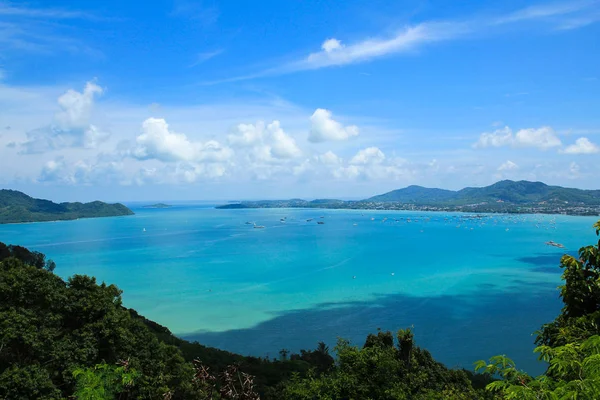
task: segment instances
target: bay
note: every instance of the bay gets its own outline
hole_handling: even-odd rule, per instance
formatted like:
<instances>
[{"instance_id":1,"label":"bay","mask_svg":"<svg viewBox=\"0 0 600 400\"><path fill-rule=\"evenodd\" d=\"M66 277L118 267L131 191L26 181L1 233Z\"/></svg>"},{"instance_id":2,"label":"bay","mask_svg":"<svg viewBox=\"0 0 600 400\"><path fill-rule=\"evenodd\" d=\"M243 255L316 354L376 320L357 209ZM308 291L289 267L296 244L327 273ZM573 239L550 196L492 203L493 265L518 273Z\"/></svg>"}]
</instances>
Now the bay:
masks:
<instances>
[{"instance_id":1,"label":"bay","mask_svg":"<svg viewBox=\"0 0 600 400\"><path fill-rule=\"evenodd\" d=\"M182 203L166 209L147 209L134 204L135 216L41 223L0 225L0 241L21 245L45 253L57 263L56 273L65 279L74 274L87 274L122 288L124 305L165 326L182 337L243 354L277 357L280 349L314 348L320 339L333 347L337 337L344 337L361 346L367 334L379 328L393 330L413 326L417 344L430 350L435 358L449 366L471 368L474 361L497 354L507 354L523 369L536 375L546 368L533 354L533 332L556 317L562 305L556 288L560 283L559 257L565 253L575 254L578 248L596 240L591 226L598 218L542 215L473 215L454 213L295 209L262 209L218 210L210 205ZM565 250L547 246L547 241L563 243Z\"/></svg>"}]
</instances>

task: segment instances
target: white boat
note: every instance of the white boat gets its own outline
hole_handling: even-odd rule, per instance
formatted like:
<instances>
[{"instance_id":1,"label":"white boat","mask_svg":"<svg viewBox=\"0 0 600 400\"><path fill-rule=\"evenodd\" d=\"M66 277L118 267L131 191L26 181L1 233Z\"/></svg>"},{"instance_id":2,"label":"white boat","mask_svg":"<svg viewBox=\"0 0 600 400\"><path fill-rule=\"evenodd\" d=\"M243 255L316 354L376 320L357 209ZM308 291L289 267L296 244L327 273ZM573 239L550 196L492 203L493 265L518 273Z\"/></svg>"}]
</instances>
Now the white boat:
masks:
<instances>
[{"instance_id":1,"label":"white boat","mask_svg":"<svg viewBox=\"0 0 600 400\"><path fill-rule=\"evenodd\" d=\"M143 228L143 232L146 232L146 230L147 229Z\"/></svg>"}]
</instances>

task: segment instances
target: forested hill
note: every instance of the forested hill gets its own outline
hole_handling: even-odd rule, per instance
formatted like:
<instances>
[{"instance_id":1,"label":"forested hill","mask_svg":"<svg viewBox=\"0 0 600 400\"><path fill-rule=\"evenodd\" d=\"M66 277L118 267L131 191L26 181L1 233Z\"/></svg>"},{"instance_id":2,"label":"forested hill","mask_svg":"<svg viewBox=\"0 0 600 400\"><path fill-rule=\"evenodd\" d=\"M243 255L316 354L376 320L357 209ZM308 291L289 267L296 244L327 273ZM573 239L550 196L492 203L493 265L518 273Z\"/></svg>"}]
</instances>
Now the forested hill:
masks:
<instances>
[{"instance_id":1,"label":"forested hill","mask_svg":"<svg viewBox=\"0 0 600 400\"><path fill-rule=\"evenodd\" d=\"M72 220L82 218L89 218L134 215L133 211L121 203L109 204L98 201L87 203L73 202L57 203L47 200L33 198L23 193L18 191L2 189L0 192L0 223L41 222L45 221L66 220Z\"/></svg>"},{"instance_id":2,"label":"forested hill","mask_svg":"<svg viewBox=\"0 0 600 400\"><path fill-rule=\"evenodd\" d=\"M499 201L517 204L546 203L560 203L564 204L573 203L584 205L600 205L600 190L586 190L547 185L541 182L519 181L504 180L485 187L469 187L456 191L447 190L417 186L411 186L369 198L365 201L382 202L396 202L422 204L442 204L457 205Z\"/></svg>"},{"instance_id":3,"label":"forested hill","mask_svg":"<svg viewBox=\"0 0 600 400\"><path fill-rule=\"evenodd\" d=\"M310 201L297 199L287 200L251 201L224 205L216 208L232 209L243 208L311 208L350 209L409 210L440 211L495 212L526 213L563 213L577 215L600 215L600 190L586 190L556 186L551 186L541 182L503 180L486 187L468 187L457 191L435 188L428 188L414 185L399 189L358 201L348 201L324 199Z\"/></svg>"}]
</instances>

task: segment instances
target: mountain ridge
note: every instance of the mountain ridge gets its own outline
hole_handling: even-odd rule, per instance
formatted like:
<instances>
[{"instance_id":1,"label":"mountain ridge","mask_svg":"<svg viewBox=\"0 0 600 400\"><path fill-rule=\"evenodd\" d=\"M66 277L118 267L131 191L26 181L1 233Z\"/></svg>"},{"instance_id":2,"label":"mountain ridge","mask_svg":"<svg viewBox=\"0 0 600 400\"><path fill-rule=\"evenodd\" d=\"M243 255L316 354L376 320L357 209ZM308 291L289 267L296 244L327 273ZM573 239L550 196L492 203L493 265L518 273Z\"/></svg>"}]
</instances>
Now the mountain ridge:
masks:
<instances>
[{"instance_id":1,"label":"mountain ridge","mask_svg":"<svg viewBox=\"0 0 600 400\"><path fill-rule=\"evenodd\" d=\"M392 191L366 199L366 201L417 203L419 199L415 199L414 193L417 192L421 198L428 196L426 203L437 203L460 204L483 202L505 202L517 204L522 204L546 202L546 203L571 202L580 203L588 205L600 205L600 190L587 190L548 185L542 182L502 180L491 185L482 187L466 187L457 191L434 188L426 188L414 185ZM414 188L419 188L418 192Z\"/></svg>"},{"instance_id":2,"label":"mountain ridge","mask_svg":"<svg viewBox=\"0 0 600 400\"><path fill-rule=\"evenodd\" d=\"M436 211L523 213L567 214L576 215L600 215L600 190L588 190L548 185L542 182L502 180L491 185L480 187L467 187L456 191L412 185L357 201L347 201L331 199L301 200L276 200L248 201L218 206L219 209L261 208L318 208L341 209L413 210Z\"/></svg>"}]
</instances>

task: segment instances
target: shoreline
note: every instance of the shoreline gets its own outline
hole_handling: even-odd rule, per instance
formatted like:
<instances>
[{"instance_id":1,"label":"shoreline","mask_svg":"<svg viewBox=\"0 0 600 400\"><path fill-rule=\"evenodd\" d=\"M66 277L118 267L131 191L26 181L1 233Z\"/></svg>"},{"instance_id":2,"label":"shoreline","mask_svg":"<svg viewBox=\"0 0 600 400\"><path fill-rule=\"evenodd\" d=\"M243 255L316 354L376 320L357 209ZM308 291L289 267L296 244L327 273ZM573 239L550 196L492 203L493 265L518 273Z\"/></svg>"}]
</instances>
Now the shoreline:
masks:
<instances>
[{"instance_id":1,"label":"shoreline","mask_svg":"<svg viewBox=\"0 0 600 400\"><path fill-rule=\"evenodd\" d=\"M470 214L477 215L481 214L504 215L545 215L562 216L585 217L600 217L600 213L596 214L571 213L565 212L524 212L516 211L512 212L508 211L492 211L494 210L480 211L452 210L434 210L415 208L416 209L402 208L401 209L395 208L361 208L339 207L275 207L237 207L215 206L214 209L221 210L246 210L269 209L307 210L333 210L358 211L366 211L371 212L375 211L382 212L416 212L439 213L451 213Z\"/></svg>"}]
</instances>

